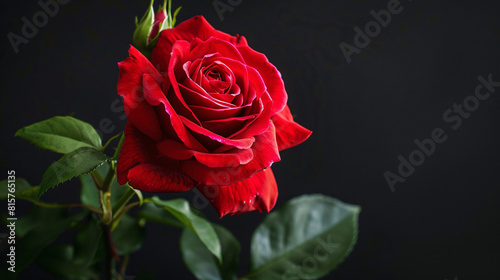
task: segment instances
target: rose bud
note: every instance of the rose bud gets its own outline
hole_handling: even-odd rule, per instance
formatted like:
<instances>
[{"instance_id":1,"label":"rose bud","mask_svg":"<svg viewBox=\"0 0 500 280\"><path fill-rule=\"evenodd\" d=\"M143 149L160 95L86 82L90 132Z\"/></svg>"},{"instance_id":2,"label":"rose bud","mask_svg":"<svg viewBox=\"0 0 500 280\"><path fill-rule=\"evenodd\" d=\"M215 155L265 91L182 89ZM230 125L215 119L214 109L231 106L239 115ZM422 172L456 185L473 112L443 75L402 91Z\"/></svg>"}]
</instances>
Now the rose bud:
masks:
<instances>
[{"instance_id":1,"label":"rose bud","mask_svg":"<svg viewBox=\"0 0 500 280\"><path fill-rule=\"evenodd\" d=\"M139 22L138 23L137 16L135 20L136 26L133 36L133 45L147 57L151 57L152 50L156 44L160 32L165 29L172 28L175 23L175 17L180 9L180 7L176 10L173 17L170 13L166 14L171 8L171 1L169 1L167 7L167 1L165 0L158 10L158 12L154 15L154 0L151 0L150 6Z\"/></svg>"}]
</instances>

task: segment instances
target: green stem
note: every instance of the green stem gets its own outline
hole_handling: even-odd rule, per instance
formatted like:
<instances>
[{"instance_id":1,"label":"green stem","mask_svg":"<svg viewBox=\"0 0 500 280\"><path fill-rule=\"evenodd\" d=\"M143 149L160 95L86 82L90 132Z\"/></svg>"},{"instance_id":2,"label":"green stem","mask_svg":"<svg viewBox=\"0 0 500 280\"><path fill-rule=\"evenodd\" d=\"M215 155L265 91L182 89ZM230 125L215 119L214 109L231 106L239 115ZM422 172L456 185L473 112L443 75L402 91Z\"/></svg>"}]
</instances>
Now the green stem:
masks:
<instances>
[{"instance_id":1,"label":"green stem","mask_svg":"<svg viewBox=\"0 0 500 280\"><path fill-rule=\"evenodd\" d=\"M102 222L105 224L110 224L112 221L112 217L111 198L111 193L109 192L102 192L101 190L100 194L102 209Z\"/></svg>"},{"instance_id":2,"label":"green stem","mask_svg":"<svg viewBox=\"0 0 500 280\"><path fill-rule=\"evenodd\" d=\"M124 132L120 132L120 133L110 138L102 148L101 151L104 152L111 142L113 140L120 136L122 136L120 135Z\"/></svg>"},{"instance_id":3,"label":"green stem","mask_svg":"<svg viewBox=\"0 0 500 280\"><path fill-rule=\"evenodd\" d=\"M115 171L112 165L110 165L110 167L108 171L105 179L100 191L101 203L103 212L103 216L102 221L106 224L110 224L112 221L113 211L112 213L111 196L111 186L113 182L116 175Z\"/></svg>"},{"instance_id":4,"label":"green stem","mask_svg":"<svg viewBox=\"0 0 500 280\"><path fill-rule=\"evenodd\" d=\"M105 272L107 280L112 280L115 273L114 269L113 258L118 259L112 238L111 231L112 231L113 213L115 211L119 211L128 201L132 196L129 197L128 193L121 198L118 204L123 203L115 209L112 208L111 201L111 185L113 184L116 174L116 162L119 156L121 148L125 139L124 133L121 133L121 137L114 154L111 160L109 168L105 178L100 186L100 192L99 192L102 209L102 214L103 230L105 237L105 248L106 252L105 265ZM109 143L113 138L108 142L103 149L105 149Z\"/></svg>"},{"instance_id":5,"label":"green stem","mask_svg":"<svg viewBox=\"0 0 500 280\"><path fill-rule=\"evenodd\" d=\"M134 190L130 188L128 188L127 192L119 199L115 205L112 210L113 213L117 213L121 211L124 207L135 194Z\"/></svg>"},{"instance_id":6,"label":"green stem","mask_svg":"<svg viewBox=\"0 0 500 280\"><path fill-rule=\"evenodd\" d=\"M97 170L93 170L95 171L92 171L91 176L93 180L95 185L96 185L97 189L101 189L102 183L103 185L103 180L104 180Z\"/></svg>"},{"instance_id":7,"label":"green stem","mask_svg":"<svg viewBox=\"0 0 500 280\"><path fill-rule=\"evenodd\" d=\"M137 202L134 202L125 206L120 212L113 217L113 224L111 228L113 232L114 229L118 224L121 218L131 209L136 206L141 205L141 202L139 201L135 201ZM152 203L152 201L148 198L147 198L143 200L143 203Z\"/></svg>"},{"instance_id":8,"label":"green stem","mask_svg":"<svg viewBox=\"0 0 500 280\"><path fill-rule=\"evenodd\" d=\"M119 156L121 148L125 139L124 133L121 133L121 137L112 159L107 173L105 178L100 188L100 194L102 210L103 215L102 220L104 224L109 225L113 220L113 211L111 203L111 186L116 176L115 163Z\"/></svg>"},{"instance_id":9,"label":"green stem","mask_svg":"<svg viewBox=\"0 0 500 280\"><path fill-rule=\"evenodd\" d=\"M120 268L119 277L119 278L117 279L122 280L125 275L126 269L129 262L129 254L125 255L122 263Z\"/></svg>"},{"instance_id":10,"label":"green stem","mask_svg":"<svg viewBox=\"0 0 500 280\"><path fill-rule=\"evenodd\" d=\"M136 206L140 204L140 202L138 201L125 206L118 214L117 213L113 219L113 223L111 229L112 231L117 227L120 220L129 210Z\"/></svg>"},{"instance_id":11,"label":"green stem","mask_svg":"<svg viewBox=\"0 0 500 280\"><path fill-rule=\"evenodd\" d=\"M106 224L103 224L104 239L105 247L105 256L104 267L105 271L106 279L111 280L113 280L114 269L113 264L113 258L116 257L116 253L114 250L114 246L110 229L110 226Z\"/></svg>"},{"instance_id":12,"label":"green stem","mask_svg":"<svg viewBox=\"0 0 500 280\"><path fill-rule=\"evenodd\" d=\"M105 179L101 188L103 192L109 192L114 179L115 179L115 177L116 173L114 169L110 164L110 167L108 171Z\"/></svg>"}]
</instances>

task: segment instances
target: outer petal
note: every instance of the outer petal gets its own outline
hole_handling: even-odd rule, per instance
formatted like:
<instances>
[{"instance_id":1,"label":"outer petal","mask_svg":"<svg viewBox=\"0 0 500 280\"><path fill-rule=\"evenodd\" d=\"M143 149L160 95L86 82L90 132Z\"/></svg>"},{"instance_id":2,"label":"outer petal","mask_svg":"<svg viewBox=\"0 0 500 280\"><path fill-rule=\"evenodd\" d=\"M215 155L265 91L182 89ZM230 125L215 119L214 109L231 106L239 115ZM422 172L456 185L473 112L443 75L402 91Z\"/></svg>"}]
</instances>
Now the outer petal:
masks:
<instances>
[{"instance_id":1,"label":"outer petal","mask_svg":"<svg viewBox=\"0 0 500 280\"><path fill-rule=\"evenodd\" d=\"M203 57L208 54L212 54L219 53L222 57L231 59L240 62L244 62L243 58L239 51L233 43L225 39L220 39L215 36L210 35L208 38L197 37L186 39L182 39L190 42L191 50L188 60L192 60ZM234 38L231 35L230 38Z\"/></svg>"},{"instance_id":2,"label":"outer petal","mask_svg":"<svg viewBox=\"0 0 500 280\"><path fill-rule=\"evenodd\" d=\"M269 128L270 123L269 120L271 118L272 102L267 92L266 92L259 101L261 110L259 117L255 119L251 122L248 122L242 129L231 136L235 139L243 139L255 135L259 135L266 132Z\"/></svg>"},{"instance_id":3,"label":"outer petal","mask_svg":"<svg viewBox=\"0 0 500 280\"><path fill-rule=\"evenodd\" d=\"M271 166L275 162L281 161L280 160L278 148L275 137L275 129L273 124L271 123L267 132L261 135L255 137L256 141L252 146L253 159L246 164L231 168L219 167L221 168L211 168L194 160L181 161L181 165L183 172L198 182L203 185L207 185L226 186L250 178L260 171Z\"/></svg>"},{"instance_id":4,"label":"outer petal","mask_svg":"<svg viewBox=\"0 0 500 280\"><path fill-rule=\"evenodd\" d=\"M254 155L252 149L244 149L242 150L234 148L231 150L224 153L207 153L195 151L187 148L182 144L176 141L167 139L157 144L159 151L170 158L178 160L188 160L194 157L199 162L209 167L235 167L242 164L246 164L252 160Z\"/></svg>"},{"instance_id":5,"label":"outer petal","mask_svg":"<svg viewBox=\"0 0 500 280\"><path fill-rule=\"evenodd\" d=\"M238 46L238 49L245 60L246 64L256 69L260 74L264 81L268 91L273 101L273 109L272 113L273 115L283 110L287 102L288 98L280 72L277 70L275 66L270 63L265 55L261 53L255 51L248 46Z\"/></svg>"},{"instance_id":6,"label":"outer petal","mask_svg":"<svg viewBox=\"0 0 500 280\"><path fill-rule=\"evenodd\" d=\"M140 190L150 192L182 192L194 188L195 182L187 176L179 172L178 162L164 156L157 150L155 141L143 134L128 122L125 129L125 140L121 150L117 168L117 179L120 184L124 184L128 182L133 187Z\"/></svg>"},{"instance_id":7,"label":"outer petal","mask_svg":"<svg viewBox=\"0 0 500 280\"><path fill-rule=\"evenodd\" d=\"M194 187L194 182L184 175L165 167L151 164L141 164L129 170L127 179L130 185L136 189L147 192L157 192L161 193L170 192L186 192Z\"/></svg>"},{"instance_id":8,"label":"outer petal","mask_svg":"<svg viewBox=\"0 0 500 280\"><path fill-rule=\"evenodd\" d=\"M276 136L278 147L280 151L293 147L300 144L309 138L312 133L313 132L303 127L294 121L289 108L287 104L284 109L280 113L276 115L271 118L276 128Z\"/></svg>"},{"instance_id":9,"label":"outer petal","mask_svg":"<svg viewBox=\"0 0 500 280\"><path fill-rule=\"evenodd\" d=\"M130 121L145 134L156 140L160 140L162 135L161 131L154 108L145 99L143 93L142 76L147 73L156 82L161 82L163 79L156 70L144 56L134 47L130 47L129 51L130 57L118 64L120 72L117 86L118 94L124 98L124 110Z\"/></svg>"},{"instance_id":10,"label":"outer petal","mask_svg":"<svg viewBox=\"0 0 500 280\"><path fill-rule=\"evenodd\" d=\"M269 212L274 206L277 199L278 191L276 182L271 167L257 173L252 177L243 181L227 186L220 187L216 186L207 186L197 187L200 191L210 202L221 216L241 214L256 210L260 212L264 211Z\"/></svg>"}]
</instances>

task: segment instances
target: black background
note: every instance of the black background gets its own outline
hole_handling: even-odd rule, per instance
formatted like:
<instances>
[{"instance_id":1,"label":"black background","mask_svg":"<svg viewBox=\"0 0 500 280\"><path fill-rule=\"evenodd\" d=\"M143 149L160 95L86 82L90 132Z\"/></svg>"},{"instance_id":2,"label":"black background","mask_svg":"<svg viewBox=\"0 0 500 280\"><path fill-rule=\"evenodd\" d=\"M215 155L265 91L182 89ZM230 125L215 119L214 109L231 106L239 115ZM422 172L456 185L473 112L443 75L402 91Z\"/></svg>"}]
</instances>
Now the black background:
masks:
<instances>
[{"instance_id":1,"label":"black background","mask_svg":"<svg viewBox=\"0 0 500 280\"><path fill-rule=\"evenodd\" d=\"M294 197L309 193L322 193L362 206L359 239L354 251L338 269L323 279L500 279L500 250L499 129L500 87L454 131L441 117L445 111L474 93L480 75L500 82L500 22L498 1L442 1L402 0L402 13L393 16L387 27L347 63L339 47L340 42L353 43L355 25L363 29L366 23L373 20L370 10L386 9L388 1L283 1L245 0L220 19L210 0L200 1L174 0L174 6L183 5L178 18L180 22L200 13L218 30L246 36L251 47L265 54L282 73L289 96L289 104L296 121L315 132L310 139L298 147L282 152L282 162L273 165L280 192L277 207ZM103 118L110 119L116 129L103 135L105 140L122 130L126 121L110 106L116 98L117 62L125 60L134 28L133 17L142 15L150 1L121 1L115 0L69 1L27 44L20 45L16 55L7 38L7 32L21 33L23 15L29 19L41 8L34 1L1 0L1 42L0 169L5 179L7 170L13 170L33 184L38 184L46 167L59 157L12 136L18 128L53 116L71 114L98 127ZM144 270L151 270L161 279L194 279L182 263L178 247L179 230L151 224L142 250L132 255L127 275L135 275ZM396 184L392 193L383 175L384 171L397 172L398 155L408 156L415 148L414 139L428 138L434 128L442 128L448 137L405 182ZM255 213L219 219L210 205L202 211L212 220L229 228L242 243L240 275L246 273L252 231L266 215ZM78 198L77 185L75 181L47 193L45 199L49 201L74 201ZM45 279L44 272L32 265L21 279ZM193 202L196 193L190 192L179 195L164 194L161 198L184 197Z\"/></svg>"}]
</instances>

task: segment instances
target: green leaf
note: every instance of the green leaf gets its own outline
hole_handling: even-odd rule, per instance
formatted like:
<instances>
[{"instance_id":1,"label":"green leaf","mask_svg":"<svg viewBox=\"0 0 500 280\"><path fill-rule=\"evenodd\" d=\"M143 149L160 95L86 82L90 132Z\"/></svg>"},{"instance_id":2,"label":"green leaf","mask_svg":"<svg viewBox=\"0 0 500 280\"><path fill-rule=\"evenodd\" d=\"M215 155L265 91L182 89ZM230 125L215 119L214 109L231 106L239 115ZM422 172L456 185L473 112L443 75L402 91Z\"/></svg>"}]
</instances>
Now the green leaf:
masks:
<instances>
[{"instance_id":1,"label":"green leaf","mask_svg":"<svg viewBox=\"0 0 500 280\"><path fill-rule=\"evenodd\" d=\"M175 11L173 15L174 16L169 18L171 18L171 28L175 28L174 27L176 23L176 18L182 7L181 5L180 7L178 7Z\"/></svg>"},{"instance_id":2,"label":"green leaf","mask_svg":"<svg viewBox=\"0 0 500 280\"><path fill-rule=\"evenodd\" d=\"M52 188L61 183L69 180L75 177L92 172L96 168L110 159L108 157L99 151L92 148L84 147L76 150L65 155L60 159L49 167L43 176L40 187L39 196L40 196L49 189Z\"/></svg>"},{"instance_id":3,"label":"green leaf","mask_svg":"<svg viewBox=\"0 0 500 280\"><path fill-rule=\"evenodd\" d=\"M86 147L97 149L102 148L101 140L98 134L93 127L89 124L69 116L61 117L60 115L28 126L27 126L17 131L15 135L27 140L41 148L64 154L71 152L79 148Z\"/></svg>"},{"instance_id":4,"label":"green leaf","mask_svg":"<svg viewBox=\"0 0 500 280\"><path fill-rule=\"evenodd\" d=\"M0 181L0 200L8 199L9 194L14 194L16 199L22 199L31 201L36 200L39 190L39 186L33 187L26 180L22 178L15 178L15 182L8 184L7 180ZM9 191L11 190L15 191L12 193Z\"/></svg>"},{"instance_id":5,"label":"green leaf","mask_svg":"<svg viewBox=\"0 0 500 280\"><path fill-rule=\"evenodd\" d=\"M199 237L201 241L214 256L222 263L221 245L216 233L211 223L204 218L198 215L191 207L187 201L183 199L177 199L166 201L162 201L159 197L155 196L150 200L155 204L162 207L169 212L181 222L185 226L192 230Z\"/></svg>"},{"instance_id":6,"label":"green leaf","mask_svg":"<svg viewBox=\"0 0 500 280\"><path fill-rule=\"evenodd\" d=\"M293 199L278 210L268 215L262 223L257 228L253 235L251 247L251 271L245 279L273 280L284 279L316 279L326 275L345 259L351 251L356 242L358 229L358 217L361 207L344 203L336 199L320 195L307 195Z\"/></svg>"},{"instance_id":7,"label":"green leaf","mask_svg":"<svg viewBox=\"0 0 500 280\"><path fill-rule=\"evenodd\" d=\"M57 209L37 207L30 210L28 214L18 219L16 226L16 233L18 238L16 241L16 275L29 264L33 262L42 251L45 248L62 233L68 230L86 215L87 210L73 216L69 216L66 209Z\"/></svg>"},{"instance_id":8,"label":"green leaf","mask_svg":"<svg viewBox=\"0 0 500 280\"><path fill-rule=\"evenodd\" d=\"M240 245L238 241L228 230L221 226L213 224L214 228L221 243L223 264L221 266L216 258L209 252L194 232L188 228L184 228L180 241L182 257L185 264L198 280L235 280L238 267L238 261L240 250Z\"/></svg>"},{"instance_id":9,"label":"green leaf","mask_svg":"<svg viewBox=\"0 0 500 280\"><path fill-rule=\"evenodd\" d=\"M140 211L138 212L137 216L146 220L146 221L158 223L176 227L183 228L184 225L174 216L170 212L166 211L163 207L156 206L155 204L146 203L146 204L142 206Z\"/></svg>"},{"instance_id":10,"label":"green leaf","mask_svg":"<svg viewBox=\"0 0 500 280\"><path fill-rule=\"evenodd\" d=\"M145 235L145 230L144 226L140 224L138 220L131 217L125 214L121 219L118 225L112 233L113 240L117 248L117 251L119 255L129 254L141 248Z\"/></svg>"}]
</instances>

